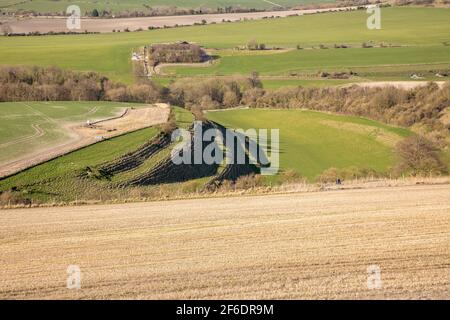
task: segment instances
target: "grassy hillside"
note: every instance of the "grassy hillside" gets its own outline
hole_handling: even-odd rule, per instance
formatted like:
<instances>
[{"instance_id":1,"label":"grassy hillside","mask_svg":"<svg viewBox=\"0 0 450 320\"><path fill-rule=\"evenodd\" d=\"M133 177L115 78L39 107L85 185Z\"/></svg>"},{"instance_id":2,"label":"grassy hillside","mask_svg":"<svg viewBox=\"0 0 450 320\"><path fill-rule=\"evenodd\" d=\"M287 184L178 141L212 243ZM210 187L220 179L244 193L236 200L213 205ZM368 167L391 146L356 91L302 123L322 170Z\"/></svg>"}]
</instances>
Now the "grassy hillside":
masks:
<instances>
[{"instance_id":1,"label":"grassy hillside","mask_svg":"<svg viewBox=\"0 0 450 320\"><path fill-rule=\"evenodd\" d=\"M330 167L345 168L350 167L369 168L378 171L385 171L396 161L392 150L396 142L409 134L409 130L384 125L374 121L356 117L335 115L310 111L296 110L241 109L225 111L211 112L207 113L208 118L230 128L280 128L280 165L282 170L292 169L311 180Z\"/></svg>"},{"instance_id":2,"label":"grassy hillside","mask_svg":"<svg viewBox=\"0 0 450 320\"><path fill-rule=\"evenodd\" d=\"M215 9L219 7L223 8L229 6L245 8L268 9L278 7L266 1L258 0L247 0L243 1L237 0L145 0L89 0L85 1L51 0L30 0L26 1L14 0L0 0L0 8L10 11L23 10L31 10L42 13L57 12L64 11L70 5L79 5L83 13L94 9L103 10L110 10L114 12L133 11L144 11L147 6L155 7L162 6L175 6L188 9L207 8ZM335 1L331 0L279 0L274 2L284 7L289 7L294 5L316 3L331 3Z\"/></svg>"},{"instance_id":3,"label":"grassy hillside","mask_svg":"<svg viewBox=\"0 0 450 320\"><path fill-rule=\"evenodd\" d=\"M401 48L367 49L344 49L308 50L296 51L267 56L240 56L224 57L222 62L212 68L204 68L200 71L181 69L180 73L228 73L241 72L246 73L255 69L267 74L282 74L292 70L322 69L324 65L328 68L357 67L374 67L376 72L383 65L410 65L442 62L448 64L450 60L449 47L443 45L443 41L450 43L450 10L433 8L386 8L382 9L382 30L367 30L366 25L367 15L365 11L321 14L270 20L263 20L147 31L131 33L118 33L90 35L34 37L0 37L0 64L22 64L57 65L64 68L84 71L91 70L103 73L116 80L132 82L132 67L130 57L132 49L151 43L176 41L182 39L196 42L209 48L226 49L245 44L253 39L271 46L294 48L299 44L303 47L317 46L323 44L332 47L335 43L359 46L364 42L383 43L406 46ZM414 69L409 66L406 73ZM383 70L388 73L390 69Z\"/></svg>"},{"instance_id":4,"label":"grassy hillside","mask_svg":"<svg viewBox=\"0 0 450 320\"><path fill-rule=\"evenodd\" d=\"M0 103L0 163L11 160L23 155L47 146L51 146L66 141L69 137L64 125L71 122L102 119L113 116L128 107L139 107L139 104L122 103L100 102L34 102Z\"/></svg>"},{"instance_id":5,"label":"grassy hillside","mask_svg":"<svg viewBox=\"0 0 450 320\"><path fill-rule=\"evenodd\" d=\"M233 129L242 128L280 128L280 158L281 172L292 169L311 180L330 167L347 168L372 169L383 173L397 161L392 151L394 144L409 134L408 130L387 126L374 121L356 117L342 116L302 110L284 110L243 109L212 112L206 114L209 118ZM156 164L169 154L171 147L169 146L134 169L116 174L109 178L105 176L86 178L86 173L96 174L101 166L137 149L159 134L159 128L149 128L101 142L47 162L0 181L0 191L16 190L25 197L40 201L72 201L76 199L122 198L129 197L132 191L160 192L159 186L132 188L116 188L117 184L131 179L151 170ZM193 121L190 112L180 108L175 108L176 120L179 126L186 128ZM209 178L190 181L176 186L173 192L179 192L186 186L197 185L202 186ZM278 181L279 177L269 177L269 181Z\"/></svg>"}]
</instances>

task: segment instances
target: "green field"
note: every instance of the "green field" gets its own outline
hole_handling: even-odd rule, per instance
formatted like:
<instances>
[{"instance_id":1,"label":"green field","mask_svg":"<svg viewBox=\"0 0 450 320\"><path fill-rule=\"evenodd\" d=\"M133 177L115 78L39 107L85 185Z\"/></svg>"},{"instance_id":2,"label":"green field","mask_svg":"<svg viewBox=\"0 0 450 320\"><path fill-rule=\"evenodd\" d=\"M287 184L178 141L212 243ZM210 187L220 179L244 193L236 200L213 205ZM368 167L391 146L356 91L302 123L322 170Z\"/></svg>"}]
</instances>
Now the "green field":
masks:
<instances>
[{"instance_id":1,"label":"green field","mask_svg":"<svg viewBox=\"0 0 450 320\"><path fill-rule=\"evenodd\" d=\"M423 46L419 47L383 48L326 49L306 50L296 50L285 53L272 55L252 55L224 57L215 65L207 68L203 67L170 67L168 71L175 71L176 74L183 76L206 75L218 75L249 74L253 71L259 72L261 76L268 75L288 75L293 72L312 72L319 70L325 71L346 69L351 70L359 67L364 66L409 65L410 70L415 70L415 66L410 65L427 64L430 69L435 68L434 64L450 63L450 46ZM407 75L404 80L408 80Z\"/></svg>"},{"instance_id":2,"label":"green field","mask_svg":"<svg viewBox=\"0 0 450 320\"><path fill-rule=\"evenodd\" d=\"M26 1L14 0L0 0L0 7L9 11L24 10L31 10L42 13L59 12L64 12L69 5L79 5L83 13L86 11L92 11L93 9L104 10L115 12L132 11L145 11L146 7L144 5L153 7L166 6L175 6L188 9L208 8L215 9L219 7L224 8L229 6L245 8L268 9L278 7L265 1L259 0L246 0L242 1L238 0L150 0L87 0L83 1L59 0L30 0ZM330 3L335 2L332 0L279 0L274 2L284 7L289 7L294 5L316 3Z\"/></svg>"},{"instance_id":3,"label":"green field","mask_svg":"<svg viewBox=\"0 0 450 320\"><path fill-rule=\"evenodd\" d=\"M313 49L295 50L291 52L250 56L247 54L222 57L218 64L210 68L177 68L177 72L183 75L202 74L232 74L236 72L246 74L257 70L266 75L275 75L286 74L291 71L312 72L327 69L368 68L367 78L397 78L402 79L411 72L439 68L449 68L450 58L450 46L444 46L444 42L450 43L450 9L402 7L382 8L382 30L367 30L366 25L367 15L365 11L320 14L286 18L167 29L128 33L118 33L91 35L31 37L0 37L0 64L56 65L68 69L86 71L98 71L113 79L131 83L133 79L130 57L132 49L151 43L170 42L182 39L196 42L208 48L227 49L242 45L253 39L266 44L268 47L275 46L286 48L295 48L298 44L305 48L325 44L329 49ZM363 42L370 43L377 45L381 43L404 46L395 48L375 48L365 49L359 48ZM334 44L345 43L354 47L349 49L331 49ZM400 74L392 70L394 66L403 70Z\"/></svg>"},{"instance_id":4,"label":"green field","mask_svg":"<svg viewBox=\"0 0 450 320\"><path fill-rule=\"evenodd\" d=\"M139 104L122 103L102 102L11 102L0 103L0 163L4 163L34 151L61 143L65 142L69 138L69 134L64 124L75 122L84 122L87 120L98 120L113 116L128 107L139 107Z\"/></svg>"},{"instance_id":5,"label":"green field","mask_svg":"<svg viewBox=\"0 0 450 320\"><path fill-rule=\"evenodd\" d=\"M311 180L330 167L343 168L356 167L360 168L373 169L379 172L384 172L395 163L393 148L398 141L409 134L408 130L389 126L370 120L356 117L335 115L312 111L294 110L243 109L225 111L209 112L206 117L229 128L255 128L280 129L280 166L282 170L292 169Z\"/></svg>"}]
</instances>

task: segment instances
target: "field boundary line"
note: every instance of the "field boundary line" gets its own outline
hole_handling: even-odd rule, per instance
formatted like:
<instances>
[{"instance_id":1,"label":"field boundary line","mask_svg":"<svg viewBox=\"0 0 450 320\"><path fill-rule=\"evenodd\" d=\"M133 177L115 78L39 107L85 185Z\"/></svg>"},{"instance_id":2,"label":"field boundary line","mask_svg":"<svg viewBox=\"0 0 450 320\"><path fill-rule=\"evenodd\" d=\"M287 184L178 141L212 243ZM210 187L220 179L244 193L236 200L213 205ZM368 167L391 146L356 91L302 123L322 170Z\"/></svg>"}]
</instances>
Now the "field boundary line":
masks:
<instances>
[{"instance_id":1,"label":"field boundary line","mask_svg":"<svg viewBox=\"0 0 450 320\"><path fill-rule=\"evenodd\" d=\"M82 114L75 116L78 117L84 117L89 115L94 114L99 110L101 106L95 106L88 111ZM60 120L70 120L71 116L67 116L69 117L60 118Z\"/></svg>"},{"instance_id":2,"label":"field boundary line","mask_svg":"<svg viewBox=\"0 0 450 320\"><path fill-rule=\"evenodd\" d=\"M59 123L54 119L53 119L47 115L38 110L34 108L28 104L24 102L22 102L22 104L31 109L36 114L40 116L46 120L59 126Z\"/></svg>"},{"instance_id":3,"label":"field boundary line","mask_svg":"<svg viewBox=\"0 0 450 320\"><path fill-rule=\"evenodd\" d=\"M117 116L116 116L109 118L98 120L90 123L93 124L97 124L105 122L122 118L126 116L129 112L130 108L127 107L122 113ZM148 106L152 106L154 105L150 105Z\"/></svg>"}]
</instances>

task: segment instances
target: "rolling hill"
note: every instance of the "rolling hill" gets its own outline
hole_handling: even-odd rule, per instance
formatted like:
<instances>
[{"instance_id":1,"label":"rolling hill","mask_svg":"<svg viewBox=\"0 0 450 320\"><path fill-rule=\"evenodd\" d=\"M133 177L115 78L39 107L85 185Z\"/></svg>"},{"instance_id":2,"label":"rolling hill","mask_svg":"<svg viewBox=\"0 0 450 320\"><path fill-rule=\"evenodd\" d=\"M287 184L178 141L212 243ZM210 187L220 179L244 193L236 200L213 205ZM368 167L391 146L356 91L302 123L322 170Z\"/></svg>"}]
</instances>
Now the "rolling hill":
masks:
<instances>
[{"instance_id":1,"label":"rolling hill","mask_svg":"<svg viewBox=\"0 0 450 320\"><path fill-rule=\"evenodd\" d=\"M356 117L335 115L313 111L297 110L244 109L242 110L235 110L208 112L206 117L229 128L240 128L244 129L255 128L280 129L280 165L282 172L291 169L312 181L325 170L332 167L343 168L353 167L369 169L382 172L386 170L396 162L392 150L396 143L410 134L408 130L384 125L374 121Z\"/></svg>"}]
</instances>

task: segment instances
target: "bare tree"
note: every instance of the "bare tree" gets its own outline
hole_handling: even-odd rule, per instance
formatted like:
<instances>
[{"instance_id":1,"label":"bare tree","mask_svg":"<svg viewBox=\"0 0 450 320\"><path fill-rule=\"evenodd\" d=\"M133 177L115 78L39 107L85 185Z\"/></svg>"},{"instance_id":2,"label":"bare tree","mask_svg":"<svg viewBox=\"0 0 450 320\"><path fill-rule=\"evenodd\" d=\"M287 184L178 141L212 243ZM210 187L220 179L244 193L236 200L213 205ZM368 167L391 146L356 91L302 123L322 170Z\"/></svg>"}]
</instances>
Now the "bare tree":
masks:
<instances>
[{"instance_id":1,"label":"bare tree","mask_svg":"<svg viewBox=\"0 0 450 320\"><path fill-rule=\"evenodd\" d=\"M439 155L439 149L428 140L421 136L415 135L404 140L398 143L396 150L401 159L401 160L397 168L398 173L407 173L415 175L432 174L438 174L447 173L447 167L441 159Z\"/></svg>"}]
</instances>

